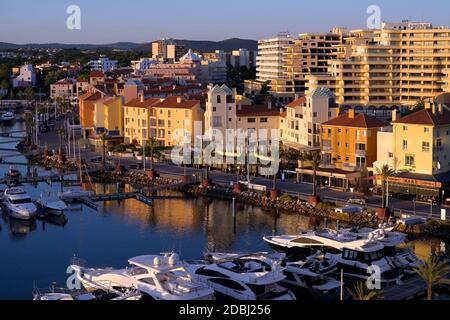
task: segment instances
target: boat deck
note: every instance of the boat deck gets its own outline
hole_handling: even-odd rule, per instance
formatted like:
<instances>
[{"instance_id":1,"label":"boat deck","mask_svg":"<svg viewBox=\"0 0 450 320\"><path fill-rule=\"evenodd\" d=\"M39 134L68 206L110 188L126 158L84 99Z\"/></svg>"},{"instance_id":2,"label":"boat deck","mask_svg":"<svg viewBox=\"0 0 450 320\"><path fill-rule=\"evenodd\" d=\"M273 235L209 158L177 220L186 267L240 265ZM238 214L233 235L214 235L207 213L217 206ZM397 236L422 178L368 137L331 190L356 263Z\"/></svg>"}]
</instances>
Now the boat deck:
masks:
<instances>
[{"instance_id":1,"label":"boat deck","mask_svg":"<svg viewBox=\"0 0 450 320\"><path fill-rule=\"evenodd\" d=\"M384 300L406 300L415 299L420 297L426 294L427 286L424 280L418 276L414 276L410 278L405 280L404 279L403 284L390 287L384 289Z\"/></svg>"}]
</instances>

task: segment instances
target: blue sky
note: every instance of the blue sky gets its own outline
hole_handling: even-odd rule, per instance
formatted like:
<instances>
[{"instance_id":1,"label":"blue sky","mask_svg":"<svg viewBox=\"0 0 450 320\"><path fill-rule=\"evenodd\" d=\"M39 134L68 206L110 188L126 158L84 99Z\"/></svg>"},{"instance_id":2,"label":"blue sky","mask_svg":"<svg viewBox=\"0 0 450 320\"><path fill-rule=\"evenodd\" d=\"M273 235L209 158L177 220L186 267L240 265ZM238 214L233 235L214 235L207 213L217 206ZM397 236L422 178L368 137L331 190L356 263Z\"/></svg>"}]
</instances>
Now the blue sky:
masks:
<instances>
[{"instance_id":1,"label":"blue sky","mask_svg":"<svg viewBox=\"0 0 450 320\"><path fill-rule=\"evenodd\" d=\"M164 36L182 39L203 40L222 40L234 37L258 39L274 35L281 31L288 31L294 34L312 31L328 31L335 26L343 26L351 28L364 28L367 20L366 8L374 3L381 7L383 21L398 21L405 19L429 21L436 25L450 25L450 1L446 0L262 0L227 0L223 1L205 0L129 0L125 1L103 0L0 0L0 42L27 43L33 42L40 43L54 42L71 43L109 43L119 41L148 42ZM82 15L81 20L81 30L67 30L66 25L66 8L73 4L80 6Z\"/></svg>"}]
</instances>

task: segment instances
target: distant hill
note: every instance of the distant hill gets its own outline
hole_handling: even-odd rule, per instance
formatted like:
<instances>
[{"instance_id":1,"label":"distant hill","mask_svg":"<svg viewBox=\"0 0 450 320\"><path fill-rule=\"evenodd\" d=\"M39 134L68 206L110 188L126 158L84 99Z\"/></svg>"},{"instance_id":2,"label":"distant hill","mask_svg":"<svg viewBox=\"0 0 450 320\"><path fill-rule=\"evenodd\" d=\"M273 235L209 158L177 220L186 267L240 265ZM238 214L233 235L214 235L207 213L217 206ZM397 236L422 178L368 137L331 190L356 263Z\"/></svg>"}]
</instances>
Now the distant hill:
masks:
<instances>
[{"instance_id":1,"label":"distant hill","mask_svg":"<svg viewBox=\"0 0 450 320\"><path fill-rule=\"evenodd\" d=\"M57 43L35 44L16 44L0 42L0 50L9 49L17 49L21 48L34 49L50 48L51 49L64 49L77 48L83 50L111 50L115 49L124 50L128 50L151 51L151 43L143 43L121 42L109 44L65 44ZM244 48L250 50L257 50L257 41L237 38L230 39L216 42L212 41L179 40L175 40L176 42L194 50L204 52L212 52L216 50L222 50L229 51Z\"/></svg>"}]
</instances>

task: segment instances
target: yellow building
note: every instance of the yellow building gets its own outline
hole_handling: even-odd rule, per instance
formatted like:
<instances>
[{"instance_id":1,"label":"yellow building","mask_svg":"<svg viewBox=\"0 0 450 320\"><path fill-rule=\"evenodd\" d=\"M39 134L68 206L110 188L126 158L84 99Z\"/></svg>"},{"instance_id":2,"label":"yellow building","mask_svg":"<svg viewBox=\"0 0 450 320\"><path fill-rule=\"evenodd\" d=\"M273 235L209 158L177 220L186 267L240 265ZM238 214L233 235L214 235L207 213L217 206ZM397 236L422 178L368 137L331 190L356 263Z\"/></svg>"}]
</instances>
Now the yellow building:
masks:
<instances>
[{"instance_id":1,"label":"yellow building","mask_svg":"<svg viewBox=\"0 0 450 320\"><path fill-rule=\"evenodd\" d=\"M98 101L94 103L94 126L98 128L104 128L110 131L119 131L120 135L123 135L124 131L123 118L123 110L122 106L123 102L123 97L107 97L104 99Z\"/></svg>"},{"instance_id":2,"label":"yellow building","mask_svg":"<svg viewBox=\"0 0 450 320\"><path fill-rule=\"evenodd\" d=\"M362 114L356 115L354 110L351 108L347 114L341 115L337 112L337 117L322 124L322 140L323 162L327 165L332 165L339 169L358 170L372 166L377 158L377 132L382 128L387 126L387 124L373 117Z\"/></svg>"},{"instance_id":3,"label":"yellow building","mask_svg":"<svg viewBox=\"0 0 450 320\"><path fill-rule=\"evenodd\" d=\"M164 99L145 99L142 97L131 101L124 105L124 134L126 142L137 141L140 145L152 138L155 138L160 146L172 146L176 145L181 141L182 137L176 138L174 134L177 130L184 129L192 133L192 143L194 143L194 130L196 122L203 122L204 112L200 106L200 101L194 100L186 100L181 97L174 96ZM201 132L198 134L203 134L203 130L201 127Z\"/></svg>"},{"instance_id":4,"label":"yellow building","mask_svg":"<svg viewBox=\"0 0 450 320\"><path fill-rule=\"evenodd\" d=\"M389 179L390 191L417 196L430 197L441 200L442 195L440 191L450 180L450 110L447 106L450 101L450 93L445 93L426 103L426 108L393 121L392 145L393 169L398 173L393 177Z\"/></svg>"}]
</instances>

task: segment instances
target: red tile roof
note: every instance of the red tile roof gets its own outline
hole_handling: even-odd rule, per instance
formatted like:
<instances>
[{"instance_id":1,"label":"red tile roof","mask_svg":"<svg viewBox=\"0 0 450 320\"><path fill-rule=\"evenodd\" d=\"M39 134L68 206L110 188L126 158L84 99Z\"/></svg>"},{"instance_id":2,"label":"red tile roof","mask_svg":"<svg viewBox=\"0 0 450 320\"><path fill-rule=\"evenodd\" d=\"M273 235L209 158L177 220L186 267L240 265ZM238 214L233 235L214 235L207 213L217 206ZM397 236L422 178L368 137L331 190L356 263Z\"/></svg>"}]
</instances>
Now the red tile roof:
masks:
<instances>
[{"instance_id":1,"label":"red tile roof","mask_svg":"<svg viewBox=\"0 0 450 320\"><path fill-rule=\"evenodd\" d=\"M142 103L140 98L136 98L128 102L125 106L126 107L148 108L149 108L160 102L160 99L153 98L149 99L145 99Z\"/></svg>"},{"instance_id":2,"label":"red tile roof","mask_svg":"<svg viewBox=\"0 0 450 320\"><path fill-rule=\"evenodd\" d=\"M154 107L163 108L174 108L191 109L197 105L200 104L200 100L186 100L182 97L177 96L173 96L167 98L155 105L154 106Z\"/></svg>"},{"instance_id":3,"label":"red tile roof","mask_svg":"<svg viewBox=\"0 0 450 320\"><path fill-rule=\"evenodd\" d=\"M104 105L110 105L114 103L120 99L122 98L120 97L109 97L111 98L107 99L104 101L103 102Z\"/></svg>"},{"instance_id":4,"label":"red tile roof","mask_svg":"<svg viewBox=\"0 0 450 320\"><path fill-rule=\"evenodd\" d=\"M415 112L393 122L394 123L410 124L427 125L433 126L446 125L450 125L450 111L444 108L442 113L436 112L434 115L431 109L423 109L419 111Z\"/></svg>"},{"instance_id":5,"label":"red tile roof","mask_svg":"<svg viewBox=\"0 0 450 320\"><path fill-rule=\"evenodd\" d=\"M87 93L79 97L81 98L78 99L85 101L96 101L102 98L102 94L99 92L89 92L91 93Z\"/></svg>"},{"instance_id":6,"label":"red tile roof","mask_svg":"<svg viewBox=\"0 0 450 320\"><path fill-rule=\"evenodd\" d=\"M237 116L279 116L280 114L280 110L273 106L269 109L268 105L242 105L240 110L238 107L237 112L236 111Z\"/></svg>"},{"instance_id":7,"label":"red tile roof","mask_svg":"<svg viewBox=\"0 0 450 320\"><path fill-rule=\"evenodd\" d=\"M389 125L381 121L374 117L369 116L365 114L357 114L354 118L350 118L348 113L343 115L342 115L328 121L321 125L336 126L348 127L357 128L374 128L385 127Z\"/></svg>"},{"instance_id":8,"label":"red tile roof","mask_svg":"<svg viewBox=\"0 0 450 320\"><path fill-rule=\"evenodd\" d=\"M288 104L286 107L293 108L294 108L303 104L306 103L306 97L303 96L296 100Z\"/></svg>"},{"instance_id":9,"label":"red tile roof","mask_svg":"<svg viewBox=\"0 0 450 320\"><path fill-rule=\"evenodd\" d=\"M105 77L104 73L100 71L91 71L90 73L90 77L99 78Z\"/></svg>"}]
</instances>

